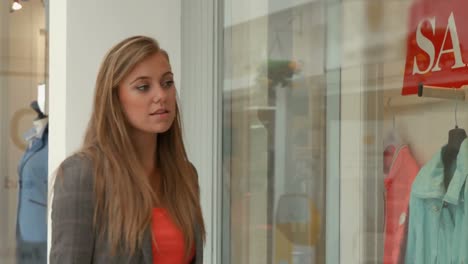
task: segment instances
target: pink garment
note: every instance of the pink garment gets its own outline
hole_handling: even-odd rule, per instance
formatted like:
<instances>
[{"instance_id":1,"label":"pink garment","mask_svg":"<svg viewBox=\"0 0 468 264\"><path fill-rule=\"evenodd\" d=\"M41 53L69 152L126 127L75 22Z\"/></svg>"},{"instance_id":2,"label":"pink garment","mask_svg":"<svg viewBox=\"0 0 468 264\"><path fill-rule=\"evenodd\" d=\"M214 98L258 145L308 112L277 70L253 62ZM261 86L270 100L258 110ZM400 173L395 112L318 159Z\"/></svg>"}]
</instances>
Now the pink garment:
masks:
<instances>
[{"instance_id":1,"label":"pink garment","mask_svg":"<svg viewBox=\"0 0 468 264\"><path fill-rule=\"evenodd\" d=\"M184 264L182 263L190 264L195 254L195 247L193 247L189 255L189 260L184 260L185 252L185 244L183 234L173 221L167 210L163 208L153 208L152 232L157 244L152 243L153 263L158 264L162 263L167 264Z\"/></svg>"},{"instance_id":2,"label":"pink garment","mask_svg":"<svg viewBox=\"0 0 468 264\"><path fill-rule=\"evenodd\" d=\"M420 169L416 161L412 155L408 145L402 145L398 147L391 145L384 151L384 170L389 173L384 180L385 188L385 231L384 254L383 264L394 264L401 263L404 258L406 245L407 224L409 219L408 212L408 208L412 184Z\"/></svg>"}]
</instances>

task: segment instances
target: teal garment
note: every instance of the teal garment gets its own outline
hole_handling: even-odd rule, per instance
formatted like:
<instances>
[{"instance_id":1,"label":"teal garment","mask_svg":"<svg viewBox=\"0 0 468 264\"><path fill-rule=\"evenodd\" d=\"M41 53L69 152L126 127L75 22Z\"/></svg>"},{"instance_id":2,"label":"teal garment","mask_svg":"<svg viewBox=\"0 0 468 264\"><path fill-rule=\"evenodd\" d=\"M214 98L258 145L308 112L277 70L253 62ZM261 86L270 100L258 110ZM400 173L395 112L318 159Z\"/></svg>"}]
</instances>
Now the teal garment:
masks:
<instances>
[{"instance_id":1,"label":"teal garment","mask_svg":"<svg viewBox=\"0 0 468 264\"><path fill-rule=\"evenodd\" d=\"M445 151L445 147L436 154L421 170L413 183L409 207L409 220L405 264L468 264L468 217L464 214L468 209L464 200L467 190L465 183L468 175L468 139L464 139L456 160L445 173L450 179L446 189L444 181L444 165L442 161L442 156Z\"/></svg>"}]
</instances>

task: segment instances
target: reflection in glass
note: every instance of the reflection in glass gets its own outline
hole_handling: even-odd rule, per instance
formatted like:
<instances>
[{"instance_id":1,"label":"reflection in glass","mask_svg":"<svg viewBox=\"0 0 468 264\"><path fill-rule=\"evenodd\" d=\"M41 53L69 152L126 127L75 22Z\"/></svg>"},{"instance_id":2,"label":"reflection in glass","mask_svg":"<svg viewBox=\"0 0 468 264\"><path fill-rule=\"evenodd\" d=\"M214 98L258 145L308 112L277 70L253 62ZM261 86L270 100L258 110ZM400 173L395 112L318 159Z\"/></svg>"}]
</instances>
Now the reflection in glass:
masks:
<instances>
[{"instance_id":1,"label":"reflection in glass","mask_svg":"<svg viewBox=\"0 0 468 264\"><path fill-rule=\"evenodd\" d=\"M324 167L325 117L324 34L323 9L321 3L310 3L294 6L293 1L283 1L288 7L276 8L274 4L261 10L239 11L244 2L226 1L227 9L231 9L225 29L224 115L223 142L224 180L230 188L230 196L224 206L229 208L229 213L224 215L223 243L230 245L224 248L223 263L325 263L325 202ZM262 5L258 2L252 5Z\"/></svg>"},{"instance_id":2,"label":"reflection in glass","mask_svg":"<svg viewBox=\"0 0 468 264\"><path fill-rule=\"evenodd\" d=\"M1 181L0 190L0 263L5 264L46 263L47 249L47 213L48 159L48 121L46 116L48 95L47 90L47 52L46 1L15 1L16 8L21 3L22 8L10 9L13 1L1 1L0 14L0 174Z\"/></svg>"}]
</instances>

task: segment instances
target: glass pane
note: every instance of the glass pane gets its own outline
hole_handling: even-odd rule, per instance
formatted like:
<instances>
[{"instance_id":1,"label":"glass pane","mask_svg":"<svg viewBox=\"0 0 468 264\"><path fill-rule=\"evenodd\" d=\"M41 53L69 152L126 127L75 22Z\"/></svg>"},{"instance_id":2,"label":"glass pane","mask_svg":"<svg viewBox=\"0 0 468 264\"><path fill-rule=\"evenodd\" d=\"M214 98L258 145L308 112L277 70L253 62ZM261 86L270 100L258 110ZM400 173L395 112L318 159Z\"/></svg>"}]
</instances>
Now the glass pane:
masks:
<instances>
[{"instance_id":1,"label":"glass pane","mask_svg":"<svg viewBox=\"0 0 468 264\"><path fill-rule=\"evenodd\" d=\"M226 263L383 263L387 264L466 263L468 259L466 189L468 146L465 130L468 126L466 95L468 80L468 34L464 27L466 17L463 12L468 7L465 1L419 0L378 1L374 0L288 1L233 1L225 0L224 69L224 183L228 191L224 198L223 231L223 256Z\"/></svg>"},{"instance_id":2,"label":"glass pane","mask_svg":"<svg viewBox=\"0 0 468 264\"><path fill-rule=\"evenodd\" d=\"M325 194L325 154L326 110L325 39L324 6L321 2L297 1L225 1L224 100L223 160L225 185L229 188L229 197L224 196L223 239L223 263L325 263Z\"/></svg>"},{"instance_id":3,"label":"glass pane","mask_svg":"<svg viewBox=\"0 0 468 264\"><path fill-rule=\"evenodd\" d=\"M47 38L46 15L44 1L20 1L13 6L11 1L1 1L0 8L0 178L0 263L10 264L17 263L46 263L47 247L47 225L46 221L47 187L47 165L48 159L47 136L47 119L37 113L31 105L34 101L36 110L46 113L47 89L46 85L47 79Z\"/></svg>"}]
</instances>

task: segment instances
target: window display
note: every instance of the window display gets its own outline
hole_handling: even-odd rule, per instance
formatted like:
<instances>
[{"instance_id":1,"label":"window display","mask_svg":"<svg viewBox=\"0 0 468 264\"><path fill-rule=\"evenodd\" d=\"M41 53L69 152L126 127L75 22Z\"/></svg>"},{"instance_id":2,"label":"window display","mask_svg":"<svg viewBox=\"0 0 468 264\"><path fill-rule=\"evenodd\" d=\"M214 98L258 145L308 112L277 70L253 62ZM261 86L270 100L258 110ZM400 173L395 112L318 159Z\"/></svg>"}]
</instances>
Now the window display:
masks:
<instances>
[{"instance_id":1,"label":"window display","mask_svg":"<svg viewBox=\"0 0 468 264\"><path fill-rule=\"evenodd\" d=\"M468 161L465 130L468 126L466 97L468 60L467 41L468 32L463 27L466 17L462 13L466 6L465 1L417 0L393 1L273 1L225 1L223 115L224 180L230 186L229 199L223 202L231 214L224 215L223 242L230 246L223 251L223 263L268 263L285 264L310 263L381 263L388 264L465 263L468 241L464 234L468 225L465 215L466 165Z\"/></svg>"},{"instance_id":2,"label":"window display","mask_svg":"<svg viewBox=\"0 0 468 264\"><path fill-rule=\"evenodd\" d=\"M0 8L0 143L0 176L1 180L0 191L0 263L5 264L45 264L47 260L47 243L48 157L48 123L47 119L48 97L47 43L48 31L46 20L46 1L20 1L1 1Z\"/></svg>"}]
</instances>

